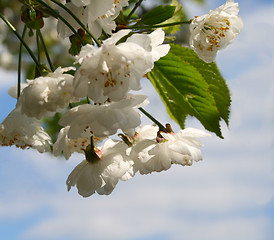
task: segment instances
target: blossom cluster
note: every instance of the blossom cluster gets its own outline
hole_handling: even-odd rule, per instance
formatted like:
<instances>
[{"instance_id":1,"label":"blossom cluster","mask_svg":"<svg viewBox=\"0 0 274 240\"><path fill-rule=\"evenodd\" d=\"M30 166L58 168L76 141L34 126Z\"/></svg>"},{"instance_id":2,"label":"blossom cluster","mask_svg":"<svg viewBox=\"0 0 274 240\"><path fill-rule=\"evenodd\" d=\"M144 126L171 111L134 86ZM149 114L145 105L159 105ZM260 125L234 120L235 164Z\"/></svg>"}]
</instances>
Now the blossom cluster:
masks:
<instances>
[{"instance_id":1,"label":"blossom cluster","mask_svg":"<svg viewBox=\"0 0 274 240\"><path fill-rule=\"evenodd\" d=\"M67 67L59 67L45 76L41 75L21 85L21 91L15 108L0 125L0 145L5 146L15 146L23 149L32 147L40 152L52 152L56 157L62 154L68 160L75 151L82 154L85 159L72 171L67 180L68 191L75 185L80 195L87 197L95 193L109 195L120 180L124 181L133 177L136 173L145 174L167 170L174 164L189 166L202 159L200 148L202 144L197 138L211 135L202 130L187 128L174 133L170 125L162 126L151 125L141 126L141 115L138 109L149 104L147 96L133 93L141 89L141 79L152 70L156 61L167 55L170 49L170 45L165 43L165 32L160 28L149 33L140 33L125 29L113 32L116 28L115 18L119 15L122 8L128 5L128 0L105 0L103 4L98 0L73 0L65 5L83 24L87 26L95 37L99 37L103 31L111 36L102 41L102 45L86 44L75 58L75 66ZM214 60L218 49L228 45L240 31L242 27L238 12L238 5L229 0L226 4L204 16L195 18L190 25L191 32L190 45L204 61L210 62ZM57 112L62 114L58 124L62 127L55 143L42 126L41 119L55 115ZM64 38L70 36L73 32L60 20L57 25L57 30L60 36ZM67 12L62 8L59 13L76 29L80 28L79 23ZM10 88L9 95L17 97L16 88ZM118 132L121 140L110 138Z\"/></svg>"},{"instance_id":2,"label":"blossom cluster","mask_svg":"<svg viewBox=\"0 0 274 240\"><path fill-rule=\"evenodd\" d=\"M81 65L73 76L66 72L76 69L74 67L64 68L59 67L52 73L46 76L41 76L32 80L28 80L23 89L17 103L16 108L1 125L0 133L2 145L15 145L22 148L29 147L34 148L41 152L50 151L51 139L39 123L39 119L49 116L59 111L64 113L58 123L63 126L56 141L53 145L53 153L56 157L63 152L65 158L69 159L73 152L85 154L86 158L72 172L67 180L68 190L73 186L77 186L79 194L86 197L96 192L100 194L107 194L111 193L119 180L129 180L138 170L142 175L169 169L171 164L192 165L192 162L201 160L201 154L199 148L201 144L195 138L209 135L200 130L190 129L181 130L177 135L170 131L161 131L155 126L145 126L135 130L141 123L140 114L136 109L148 104L147 96L128 93L132 90L139 90L141 86L140 81L143 76L153 68L154 62L168 53L170 46L164 43L164 30L158 29L149 34L132 34L124 43L116 44L120 39L129 34L131 30L122 30L114 34L108 39L104 41L101 47L95 47L91 45L84 46L75 61ZM127 141L121 141L109 139L100 147L92 147L104 139L116 133L120 129ZM86 97L94 104L87 103L73 107L66 111L67 105Z\"/></svg>"},{"instance_id":3,"label":"blossom cluster","mask_svg":"<svg viewBox=\"0 0 274 240\"><path fill-rule=\"evenodd\" d=\"M79 194L86 198L96 192L101 195L103 194L107 195L112 192L119 180L125 181L130 179L138 172L141 174L148 174L154 172L160 172L169 169L172 164L179 164L183 166L191 166L194 161L200 161L202 158L199 147L202 145L196 138L210 136L203 131L191 128L187 128L176 133L166 133L158 131L158 127L151 125L147 125L139 128L133 137L127 136L130 144L118 140L108 139L101 147L97 148L93 151L86 150L86 158L72 171L67 180L67 186L69 191L75 184Z\"/></svg>"},{"instance_id":4,"label":"blossom cluster","mask_svg":"<svg viewBox=\"0 0 274 240\"><path fill-rule=\"evenodd\" d=\"M83 24L87 25L90 30L97 39L101 34L103 30L106 33L111 35L113 30L116 28L115 18L117 18L122 8L128 5L129 0L103 0L105 1L99 0L73 0L65 4L66 7L74 13ZM72 33L71 29L65 25L62 21L58 21L57 29L60 36L64 38L70 36ZM80 26L70 14L61 8L60 11L62 16L76 29L80 28Z\"/></svg>"}]
</instances>

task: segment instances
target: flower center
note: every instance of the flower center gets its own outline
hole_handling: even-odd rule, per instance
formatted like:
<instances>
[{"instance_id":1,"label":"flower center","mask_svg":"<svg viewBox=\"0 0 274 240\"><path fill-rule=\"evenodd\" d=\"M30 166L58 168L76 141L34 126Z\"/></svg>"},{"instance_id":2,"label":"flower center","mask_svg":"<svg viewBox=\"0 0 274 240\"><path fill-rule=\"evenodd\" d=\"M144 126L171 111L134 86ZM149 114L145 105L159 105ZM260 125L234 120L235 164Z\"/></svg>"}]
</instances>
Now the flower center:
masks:
<instances>
[{"instance_id":1,"label":"flower center","mask_svg":"<svg viewBox=\"0 0 274 240\"><path fill-rule=\"evenodd\" d=\"M206 35L207 43L208 41L209 45L207 48L208 51L213 51L214 47L220 48L220 42L222 39L223 38L227 37L226 36L227 31L229 30L230 24L229 20L227 18L223 18L215 23L216 24L211 24L211 18L209 18L207 22L205 22L203 31ZM201 44L200 46L200 50L203 50Z\"/></svg>"}]
</instances>

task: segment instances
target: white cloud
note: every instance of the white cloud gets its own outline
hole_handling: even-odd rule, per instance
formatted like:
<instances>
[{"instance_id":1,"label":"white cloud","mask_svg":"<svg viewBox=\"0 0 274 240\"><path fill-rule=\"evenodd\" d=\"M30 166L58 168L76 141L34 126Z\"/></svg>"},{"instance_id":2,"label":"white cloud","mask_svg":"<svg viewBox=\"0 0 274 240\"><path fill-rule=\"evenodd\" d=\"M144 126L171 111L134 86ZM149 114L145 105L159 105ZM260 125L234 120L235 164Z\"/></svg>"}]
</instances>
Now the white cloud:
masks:
<instances>
[{"instance_id":1,"label":"white cloud","mask_svg":"<svg viewBox=\"0 0 274 240\"><path fill-rule=\"evenodd\" d=\"M35 171L39 177L38 182L30 185L25 185L23 180L24 189L17 189L13 194L5 192L9 196L1 195L3 214L1 210L0 219L13 218L23 219L42 209L48 209L49 214L34 224L22 234L27 239L64 239L68 237L75 239L126 239L130 236L135 237L150 236L161 234L169 239L181 239L177 236L183 236L189 239L215 239L237 239L268 239L263 237L270 228L270 221L264 216L256 215L248 217L244 213L251 211L258 211L270 200L272 192L272 185L268 183L267 174L268 165L246 165L246 159L230 161L229 156L223 159L212 160L208 159L191 167L174 167L169 171L158 174L153 174L146 176L138 176L127 182L121 182L110 197L96 196L86 199L77 195L76 189L66 194L65 187L65 179L74 161L57 160L52 158L47 158L44 154L26 154L20 159L30 170L25 177ZM253 158L248 160L252 163L256 163ZM19 158L21 152L14 157ZM52 190L52 185L56 185Z\"/></svg>"},{"instance_id":2,"label":"white cloud","mask_svg":"<svg viewBox=\"0 0 274 240\"><path fill-rule=\"evenodd\" d=\"M70 198L63 196L58 196L58 200L53 200L55 209L55 216L39 223L25 235L25 239L58 239L65 238L69 236L75 239L126 239L157 235L166 236L167 239L180 239L184 238L191 239L249 239L251 240L268 239L269 233L272 227L271 223L267 217L259 216L251 216L243 217L240 210L235 214L216 214L203 211L199 213L200 210L208 207L208 202L203 200L204 192L198 194L201 201L196 201L193 198L191 205L198 207L193 211L185 209L190 205L180 201L188 194L190 198L195 196L186 189L181 189L181 197L178 198L178 188L171 191L164 187L153 187L153 192L151 187L142 187L132 186L132 189L127 188L127 192L115 194L110 198L82 199L81 200L74 196ZM158 182L163 185L163 180Z\"/></svg>"}]
</instances>

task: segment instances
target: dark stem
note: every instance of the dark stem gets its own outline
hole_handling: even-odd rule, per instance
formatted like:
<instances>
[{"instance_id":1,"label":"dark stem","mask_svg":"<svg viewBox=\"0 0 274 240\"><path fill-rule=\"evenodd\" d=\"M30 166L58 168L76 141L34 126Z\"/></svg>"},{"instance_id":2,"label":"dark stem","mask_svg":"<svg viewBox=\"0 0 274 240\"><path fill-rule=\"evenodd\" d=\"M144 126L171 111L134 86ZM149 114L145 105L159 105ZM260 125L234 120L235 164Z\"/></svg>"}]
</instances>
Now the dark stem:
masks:
<instances>
[{"instance_id":1,"label":"dark stem","mask_svg":"<svg viewBox=\"0 0 274 240\"><path fill-rule=\"evenodd\" d=\"M21 41L20 44L19 50L18 61L18 75L17 90L17 99L19 99L21 90L21 70L22 54L22 47L23 45ZM22 39L24 39L27 27L25 24L22 35Z\"/></svg>"},{"instance_id":2,"label":"dark stem","mask_svg":"<svg viewBox=\"0 0 274 240\"><path fill-rule=\"evenodd\" d=\"M94 149L95 145L94 147L93 134L90 138L90 144L92 149Z\"/></svg>"},{"instance_id":3,"label":"dark stem","mask_svg":"<svg viewBox=\"0 0 274 240\"><path fill-rule=\"evenodd\" d=\"M166 128L158 121L151 115L141 107L139 108L138 109L151 120L158 126L160 131L162 131L166 132Z\"/></svg>"},{"instance_id":4,"label":"dark stem","mask_svg":"<svg viewBox=\"0 0 274 240\"><path fill-rule=\"evenodd\" d=\"M88 104L90 104L90 100L88 96L86 98Z\"/></svg>"},{"instance_id":5,"label":"dark stem","mask_svg":"<svg viewBox=\"0 0 274 240\"><path fill-rule=\"evenodd\" d=\"M4 21L17 37L24 46L33 60L37 66L38 71L40 72L40 66L39 62L32 51L28 46L24 40L16 30L14 26L0 13L0 18Z\"/></svg>"},{"instance_id":6,"label":"dark stem","mask_svg":"<svg viewBox=\"0 0 274 240\"><path fill-rule=\"evenodd\" d=\"M125 20L127 23L128 21L133 14L136 10L141 4L143 0L139 0L135 5L134 7Z\"/></svg>"},{"instance_id":7,"label":"dark stem","mask_svg":"<svg viewBox=\"0 0 274 240\"><path fill-rule=\"evenodd\" d=\"M48 52L47 49L47 48L44 41L43 37L40 30L37 30L38 34L42 44L47 60L51 70L52 71L56 70L55 69L55 67L53 65Z\"/></svg>"},{"instance_id":8,"label":"dark stem","mask_svg":"<svg viewBox=\"0 0 274 240\"><path fill-rule=\"evenodd\" d=\"M139 26L134 25L132 26L127 26L128 29L147 29L160 28L165 27L178 25L185 24L189 24L192 22L190 21L179 21L181 22L176 22L164 24L155 25L151 25L143 26L145 25Z\"/></svg>"},{"instance_id":9,"label":"dark stem","mask_svg":"<svg viewBox=\"0 0 274 240\"><path fill-rule=\"evenodd\" d=\"M36 30L36 37L37 51L37 59L39 63L40 64L41 64L40 55L40 43L38 34L38 30Z\"/></svg>"}]
</instances>

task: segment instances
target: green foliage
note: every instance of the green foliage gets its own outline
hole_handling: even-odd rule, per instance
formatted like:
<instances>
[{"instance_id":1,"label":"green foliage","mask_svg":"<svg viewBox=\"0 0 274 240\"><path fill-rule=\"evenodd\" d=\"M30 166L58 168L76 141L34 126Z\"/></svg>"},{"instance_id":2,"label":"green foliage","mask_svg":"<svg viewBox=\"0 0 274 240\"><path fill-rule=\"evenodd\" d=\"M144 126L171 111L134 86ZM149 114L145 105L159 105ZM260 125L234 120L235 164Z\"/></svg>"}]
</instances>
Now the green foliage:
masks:
<instances>
[{"instance_id":1,"label":"green foliage","mask_svg":"<svg viewBox=\"0 0 274 240\"><path fill-rule=\"evenodd\" d=\"M176 22L184 21L188 19L187 18L182 6L178 1L179 0L172 0L170 4L170 6L176 7L174 13L172 17L163 22L163 24L168 24ZM171 34L175 33L180 30L180 25L173 25L175 26L171 26L163 28L166 34Z\"/></svg>"},{"instance_id":2,"label":"green foliage","mask_svg":"<svg viewBox=\"0 0 274 240\"><path fill-rule=\"evenodd\" d=\"M58 123L59 119L61 118L61 114L60 113L56 113L52 118L44 118L43 117L42 122L46 131L52 139L53 143L57 140L58 134L61 128L62 128Z\"/></svg>"},{"instance_id":3,"label":"green foliage","mask_svg":"<svg viewBox=\"0 0 274 240\"><path fill-rule=\"evenodd\" d=\"M217 63L207 63L200 59L194 51L188 48L183 48L183 52L181 46L173 44L170 52L180 57L182 61L190 62L200 73L202 75L209 86L209 89L214 98L218 110L221 118L225 121L228 126L229 124L229 112L230 114L229 108L231 103L231 99L229 89L216 64Z\"/></svg>"},{"instance_id":4,"label":"green foliage","mask_svg":"<svg viewBox=\"0 0 274 240\"><path fill-rule=\"evenodd\" d=\"M168 6L170 5L164 6L161 5L154 8L148 12L144 15L139 23L141 24L148 25L153 25L161 23L172 17L174 13L176 7L174 6Z\"/></svg>"},{"instance_id":5,"label":"green foliage","mask_svg":"<svg viewBox=\"0 0 274 240\"><path fill-rule=\"evenodd\" d=\"M228 88L217 67L214 63L208 64L199 59L192 50L173 44L171 47L170 53L156 62L152 72L148 74L152 82L165 104L171 117L179 124L181 128L184 128L185 120L187 115L193 116L199 120L207 130L214 132L218 136L222 138L222 134L220 128L220 122L221 118L225 120L228 125L230 97Z\"/></svg>"},{"instance_id":6,"label":"green foliage","mask_svg":"<svg viewBox=\"0 0 274 240\"><path fill-rule=\"evenodd\" d=\"M180 105L180 101L174 101L173 96L175 99L176 95L172 96L171 94L173 90L165 86L168 84L168 83L158 70L157 72L156 67L149 73L148 74L149 78L157 91L162 99L166 106L166 108L171 118L175 120L180 126L183 129L185 126L185 120L187 116L186 112L179 109L183 106Z\"/></svg>"}]
</instances>

